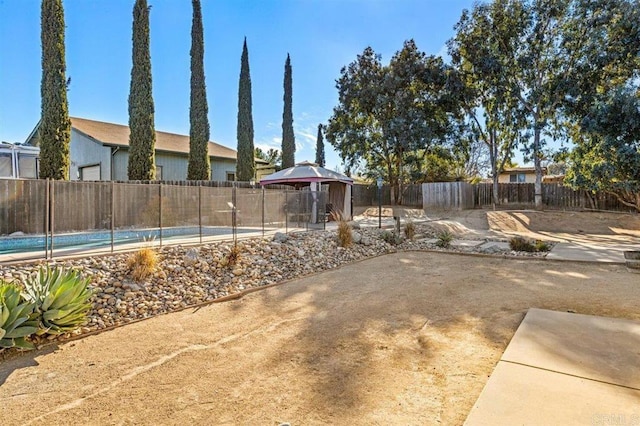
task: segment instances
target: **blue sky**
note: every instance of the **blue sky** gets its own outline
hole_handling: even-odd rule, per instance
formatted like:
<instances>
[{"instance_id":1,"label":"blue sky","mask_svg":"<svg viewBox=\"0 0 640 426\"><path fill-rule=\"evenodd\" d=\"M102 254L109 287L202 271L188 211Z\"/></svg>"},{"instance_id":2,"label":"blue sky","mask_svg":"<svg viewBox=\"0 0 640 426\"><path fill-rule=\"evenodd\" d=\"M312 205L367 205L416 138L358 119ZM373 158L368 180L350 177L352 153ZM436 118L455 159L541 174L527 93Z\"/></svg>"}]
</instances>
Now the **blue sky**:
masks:
<instances>
[{"instance_id":1,"label":"blue sky","mask_svg":"<svg viewBox=\"0 0 640 426\"><path fill-rule=\"evenodd\" d=\"M419 48L429 54L442 54L463 9L472 7L473 0L202 0L205 47L205 69L212 140L235 149L238 81L243 38L247 36L252 84L255 145L262 148L280 148L283 101L283 72L287 52L291 55L293 74L293 112L297 148L295 161L314 160L317 124L327 122L337 101L335 82L342 66L347 65L369 45L387 62L406 39L414 38ZM72 79L69 94L70 115L121 124L128 123L127 103L131 66L131 33L133 0L65 0L67 76ZM40 0L0 0L0 141L23 142L40 118L41 47L40 42ZM192 9L190 0L149 0L152 67L156 130L189 134L190 37ZM327 166L333 169L341 163L330 144L326 144Z\"/></svg>"}]
</instances>

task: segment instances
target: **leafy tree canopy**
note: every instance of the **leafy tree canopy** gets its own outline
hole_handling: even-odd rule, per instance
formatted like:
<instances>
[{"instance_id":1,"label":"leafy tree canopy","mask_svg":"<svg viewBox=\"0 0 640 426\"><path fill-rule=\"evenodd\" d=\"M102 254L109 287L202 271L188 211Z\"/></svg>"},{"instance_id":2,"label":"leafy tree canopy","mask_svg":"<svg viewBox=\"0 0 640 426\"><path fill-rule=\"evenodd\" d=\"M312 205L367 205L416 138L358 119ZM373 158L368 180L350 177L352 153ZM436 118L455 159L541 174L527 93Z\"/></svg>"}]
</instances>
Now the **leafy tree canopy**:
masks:
<instances>
[{"instance_id":1,"label":"leafy tree canopy","mask_svg":"<svg viewBox=\"0 0 640 426\"><path fill-rule=\"evenodd\" d=\"M451 70L440 57L428 56L419 50L413 40L407 40L400 51L395 54L388 65L383 65L380 57L369 46L350 64L342 69L336 86L339 92L339 104L335 107L326 132L327 139L338 151L347 169L352 170L362 163L369 173L377 173L393 186L395 202L401 203L401 186L407 178L405 167L408 154L417 149L425 149L433 145L451 143L452 127L459 110L449 87Z\"/></svg>"}]
</instances>

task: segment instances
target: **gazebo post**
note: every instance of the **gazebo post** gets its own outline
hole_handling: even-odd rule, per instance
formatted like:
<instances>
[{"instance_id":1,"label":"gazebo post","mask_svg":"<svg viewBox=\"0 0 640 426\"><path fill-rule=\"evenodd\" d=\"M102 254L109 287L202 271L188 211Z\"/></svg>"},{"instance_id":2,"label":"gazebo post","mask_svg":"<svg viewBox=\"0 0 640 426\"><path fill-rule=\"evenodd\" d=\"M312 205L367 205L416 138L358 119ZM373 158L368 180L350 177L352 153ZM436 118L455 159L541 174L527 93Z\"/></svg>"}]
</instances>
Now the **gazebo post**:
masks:
<instances>
[{"instance_id":1,"label":"gazebo post","mask_svg":"<svg viewBox=\"0 0 640 426\"><path fill-rule=\"evenodd\" d=\"M311 182L310 184L310 188L312 200L312 204L311 221L313 224L317 223L317 187L318 183L316 182Z\"/></svg>"}]
</instances>

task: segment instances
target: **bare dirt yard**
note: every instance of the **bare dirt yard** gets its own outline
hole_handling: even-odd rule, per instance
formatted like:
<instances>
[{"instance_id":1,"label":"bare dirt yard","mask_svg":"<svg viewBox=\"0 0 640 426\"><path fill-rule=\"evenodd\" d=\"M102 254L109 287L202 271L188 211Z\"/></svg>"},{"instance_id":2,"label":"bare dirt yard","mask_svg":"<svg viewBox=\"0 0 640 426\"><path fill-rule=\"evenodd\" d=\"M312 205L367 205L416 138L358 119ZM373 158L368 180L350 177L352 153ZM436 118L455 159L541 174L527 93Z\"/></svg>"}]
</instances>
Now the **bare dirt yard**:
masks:
<instances>
[{"instance_id":1,"label":"bare dirt yard","mask_svg":"<svg viewBox=\"0 0 640 426\"><path fill-rule=\"evenodd\" d=\"M528 308L532 307L640 320L640 275L628 272L624 266L480 257L441 253L405 252L370 259L252 293L240 299L161 316L0 362L0 421L1 425L26 424L53 425L88 424L245 424L256 425L301 424L397 425L462 424Z\"/></svg>"}]
</instances>

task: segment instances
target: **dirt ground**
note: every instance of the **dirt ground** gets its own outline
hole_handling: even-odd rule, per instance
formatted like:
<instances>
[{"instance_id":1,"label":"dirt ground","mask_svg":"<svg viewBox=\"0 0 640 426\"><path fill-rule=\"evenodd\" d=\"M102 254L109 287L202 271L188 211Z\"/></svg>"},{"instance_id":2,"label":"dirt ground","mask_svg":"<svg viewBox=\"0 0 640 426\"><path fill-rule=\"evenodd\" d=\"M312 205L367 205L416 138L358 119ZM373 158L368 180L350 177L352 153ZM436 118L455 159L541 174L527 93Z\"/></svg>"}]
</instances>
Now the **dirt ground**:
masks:
<instances>
[{"instance_id":1,"label":"dirt ground","mask_svg":"<svg viewBox=\"0 0 640 426\"><path fill-rule=\"evenodd\" d=\"M624 266L584 264L525 259L520 260L437 253L408 252L378 257L250 294L241 299L161 316L0 363L0 424L68 425L73 424L240 424L260 425L301 424L397 425L462 424L528 308L532 307L640 320L640 275L629 273Z\"/></svg>"}]
</instances>

